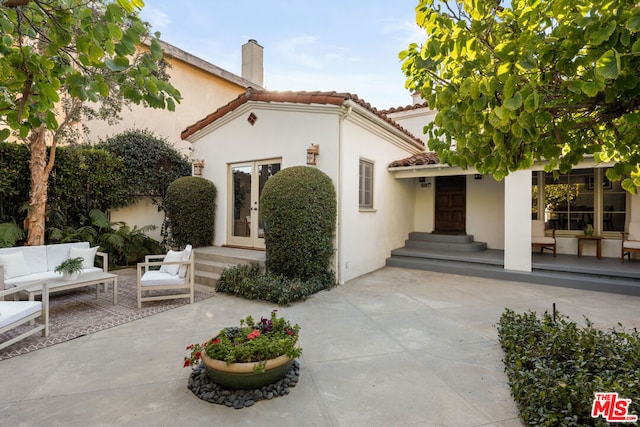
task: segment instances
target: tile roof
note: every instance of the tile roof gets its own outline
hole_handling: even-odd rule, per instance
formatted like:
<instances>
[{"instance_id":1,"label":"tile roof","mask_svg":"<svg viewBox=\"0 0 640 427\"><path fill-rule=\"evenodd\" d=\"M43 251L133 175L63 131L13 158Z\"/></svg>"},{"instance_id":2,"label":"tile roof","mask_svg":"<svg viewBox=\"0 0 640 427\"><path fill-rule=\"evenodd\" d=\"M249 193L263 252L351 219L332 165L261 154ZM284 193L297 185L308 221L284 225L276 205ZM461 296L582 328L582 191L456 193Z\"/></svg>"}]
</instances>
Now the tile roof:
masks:
<instances>
[{"instance_id":1,"label":"tile roof","mask_svg":"<svg viewBox=\"0 0 640 427\"><path fill-rule=\"evenodd\" d=\"M314 91L316 92L298 91L278 91L256 90L248 87L247 91L228 103L194 124L186 128L181 134L181 139L185 139L232 111L249 101L271 103L320 104L341 106L347 101L354 102L383 120L414 140L414 145L424 149L424 143L385 114L373 107L367 102L361 99L357 95L349 93L329 92Z\"/></svg>"},{"instance_id":2,"label":"tile roof","mask_svg":"<svg viewBox=\"0 0 640 427\"><path fill-rule=\"evenodd\" d=\"M403 159L394 161L389 164L389 167L404 167L424 165L433 164L439 164L440 162L438 155L434 152L423 152L414 155L410 157Z\"/></svg>"},{"instance_id":3,"label":"tile roof","mask_svg":"<svg viewBox=\"0 0 640 427\"><path fill-rule=\"evenodd\" d=\"M428 108L428 103L426 102L422 102L424 103L416 104L412 104L404 106L395 107L380 111L381 114L385 114L386 115L388 114L400 112L413 110L423 108Z\"/></svg>"}]
</instances>

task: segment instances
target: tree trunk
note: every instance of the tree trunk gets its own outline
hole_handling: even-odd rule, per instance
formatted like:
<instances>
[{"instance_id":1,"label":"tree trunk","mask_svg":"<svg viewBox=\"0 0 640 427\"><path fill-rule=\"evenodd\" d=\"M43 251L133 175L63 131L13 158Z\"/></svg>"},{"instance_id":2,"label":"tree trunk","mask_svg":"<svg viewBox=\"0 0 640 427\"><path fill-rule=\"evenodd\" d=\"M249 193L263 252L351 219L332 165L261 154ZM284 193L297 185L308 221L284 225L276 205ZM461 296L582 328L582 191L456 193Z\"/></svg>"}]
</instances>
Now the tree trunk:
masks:
<instances>
[{"instance_id":1,"label":"tree trunk","mask_svg":"<svg viewBox=\"0 0 640 427\"><path fill-rule=\"evenodd\" d=\"M30 152L30 161L31 187L28 214L25 221L25 227L28 231L26 246L43 245L45 242L45 221L46 209L48 198L48 180L54 162L55 152L55 142L51 148L51 152L47 162L47 148L45 138L45 130L43 126L37 129L33 129L29 137L28 145Z\"/></svg>"}]
</instances>

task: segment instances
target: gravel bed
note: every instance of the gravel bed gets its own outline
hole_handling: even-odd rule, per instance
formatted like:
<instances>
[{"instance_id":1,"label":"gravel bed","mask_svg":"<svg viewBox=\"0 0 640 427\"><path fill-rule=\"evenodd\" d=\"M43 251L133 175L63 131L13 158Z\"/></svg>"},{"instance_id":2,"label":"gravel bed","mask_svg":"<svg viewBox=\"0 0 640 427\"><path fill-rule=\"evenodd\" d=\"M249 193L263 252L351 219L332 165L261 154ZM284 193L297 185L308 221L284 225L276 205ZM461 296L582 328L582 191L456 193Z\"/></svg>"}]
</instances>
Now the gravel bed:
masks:
<instances>
[{"instance_id":1,"label":"gravel bed","mask_svg":"<svg viewBox=\"0 0 640 427\"><path fill-rule=\"evenodd\" d=\"M295 360L283 379L271 384L266 385L258 389L248 390L239 390L227 389L212 381L207 375L203 363L193 369L188 382L188 389L192 391L196 396L205 401L238 409L249 407L262 400L270 400L274 398L290 394L290 389L296 386L299 380L300 366L299 362Z\"/></svg>"}]
</instances>

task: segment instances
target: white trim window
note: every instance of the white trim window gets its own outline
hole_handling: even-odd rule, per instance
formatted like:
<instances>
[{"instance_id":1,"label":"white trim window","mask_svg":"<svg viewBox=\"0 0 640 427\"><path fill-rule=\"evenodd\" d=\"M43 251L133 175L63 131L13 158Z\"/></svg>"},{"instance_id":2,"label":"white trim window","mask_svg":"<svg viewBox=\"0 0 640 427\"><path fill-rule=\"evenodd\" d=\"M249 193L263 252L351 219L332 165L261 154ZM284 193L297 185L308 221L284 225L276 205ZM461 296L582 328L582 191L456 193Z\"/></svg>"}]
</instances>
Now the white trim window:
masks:
<instances>
[{"instance_id":1,"label":"white trim window","mask_svg":"<svg viewBox=\"0 0 640 427\"><path fill-rule=\"evenodd\" d=\"M359 209L373 209L373 177L374 163L368 160L360 159L359 166Z\"/></svg>"},{"instance_id":2,"label":"white trim window","mask_svg":"<svg viewBox=\"0 0 640 427\"><path fill-rule=\"evenodd\" d=\"M532 219L544 219L548 228L568 233L584 230L585 226L592 225L595 233L599 235L603 233L624 231L628 209L627 195L620 182L610 182L606 176L606 168L589 168L587 169L575 169L569 173L562 174L556 179L552 173L533 172L532 211Z\"/></svg>"}]
</instances>

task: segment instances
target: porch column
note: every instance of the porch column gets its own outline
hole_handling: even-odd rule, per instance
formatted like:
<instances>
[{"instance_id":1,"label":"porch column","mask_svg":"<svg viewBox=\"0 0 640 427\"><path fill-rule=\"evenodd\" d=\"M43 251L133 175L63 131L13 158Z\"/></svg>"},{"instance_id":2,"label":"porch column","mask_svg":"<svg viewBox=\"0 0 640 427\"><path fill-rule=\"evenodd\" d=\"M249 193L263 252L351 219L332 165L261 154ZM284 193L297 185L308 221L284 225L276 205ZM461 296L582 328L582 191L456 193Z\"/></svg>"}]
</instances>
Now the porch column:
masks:
<instances>
[{"instance_id":1,"label":"porch column","mask_svg":"<svg viewBox=\"0 0 640 427\"><path fill-rule=\"evenodd\" d=\"M532 182L531 171L524 170L510 173L505 179L504 186L505 208L504 239L504 269L531 272L531 188Z\"/></svg>"}]
</instances>

